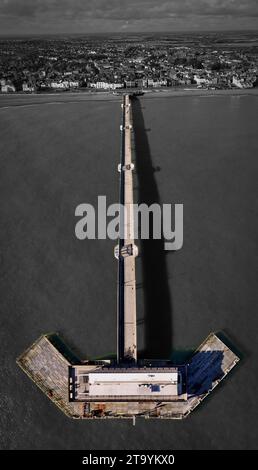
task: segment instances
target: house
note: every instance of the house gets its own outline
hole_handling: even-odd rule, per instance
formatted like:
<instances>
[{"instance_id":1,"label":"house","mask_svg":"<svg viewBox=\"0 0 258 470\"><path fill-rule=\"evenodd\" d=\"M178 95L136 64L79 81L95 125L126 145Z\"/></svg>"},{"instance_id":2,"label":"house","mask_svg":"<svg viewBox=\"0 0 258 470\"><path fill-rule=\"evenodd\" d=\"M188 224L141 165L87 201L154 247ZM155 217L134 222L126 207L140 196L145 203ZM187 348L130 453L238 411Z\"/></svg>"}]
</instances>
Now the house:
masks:
<instances>
[{"instance_id":1,"label":"house","mask_svg":"<svg viewBox=\"0 0 258 470\"><path fill-rule=\"evenodd\" d=\"M36 89L35 86L30 83L26 82L25 81L22 85L22 89L24 93L25 92L30 93L35 92Z\"/></svg>"},{"instance_id":2,"label":"house","mask_svg":"<svg viewBox=\"0 0 258 470\"><path fill-rule=\"evenodd\" d=\"M16 87L11 83L13 82L7 82L7 83L1 86L1 92L4 93L12 93L16 92Z\"/></svg>"},{"instance_id":3,"label":"house","mask_svg":"<svg viewBox=\"0 0 258 470\"><path fill-rule=\"evenodd\" d=\"M236 76L233 76L232 81L232 85L238 88L243 88L243 84L241 82Z\"/></svg>"},{"instance_id":4,"label":"house","mask_svg":"<svg viewBox=\"0 0 258 470\"><path fill-rule=\"evenodd\" d=\"M79 81L76 81L73 80L69 81L69 87L72 88L78 88L79 86Z\"/></svg>"},{"instance_id":5,"label":"house","mask_svg":"<svg viewBox=\"0 0 258 470\"><path fill-rule=\"evenodd\" d=\"M194 80L198 86L205 85L209 82L208 81L206 78L203 78L198 75L194 75Z\"/></svg>"},{"instance_id":6,"label":"house","mask_svg":"<svg viewBox=\"0 0 258 470\"><path fill-rule=\"evenodd\" d=\"M60 81L58 82L51 82L50 86L54 89L58 89L65 90L69 88L69 82L67 81Z\"/></svg>"},{"instance_id":7,"label":"house","mask_svg":"<svg viewBox=\"0 0 258 470\"><path fill-rule=\"evenodd\" d=\"M134 80L125 80L125 87L128 88L135 88L136 86L136 81Z\"/></svg>"},{"instance_id":8,"label":"house","mask_svg":"<svg viewBox=\"0 0 258 470\"><path fill-rule=\"evenodd\" d=\"M102 81L100 81L96 83L91 83L90 86L91 87L98 89L107 90L116 90L114 89L124 88L124 84L122 83L110 83Z\"/></svg>"}]
</instances>

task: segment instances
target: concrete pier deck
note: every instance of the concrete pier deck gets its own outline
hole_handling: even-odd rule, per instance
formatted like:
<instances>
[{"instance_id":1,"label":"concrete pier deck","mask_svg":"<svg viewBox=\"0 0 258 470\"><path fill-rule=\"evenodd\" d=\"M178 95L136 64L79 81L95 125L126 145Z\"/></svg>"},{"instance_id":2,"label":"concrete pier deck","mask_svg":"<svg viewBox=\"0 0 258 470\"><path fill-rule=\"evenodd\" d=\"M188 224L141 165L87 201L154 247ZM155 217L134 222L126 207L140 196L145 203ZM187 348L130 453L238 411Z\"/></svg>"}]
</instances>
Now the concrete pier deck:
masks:
<instances>
[{"instance_id":1,"label":"concrete pier deck","mask_svg":"<svg viewBox=\"0 0 258 470\"><path fill-rule=\"evenodd\" d=\"M70 395L77 385L79 371L100 371L108 365L104 362L93 363L90 361L84 361L76 365L63 356L53 344L49 335L40 337L17 361L20 367L47 396L56 405L69 417L78 419L109 418L131 418L135 417L173 419L182 419L186 417L196 408L229 373L239 360L238 356L222 342L216 334L212 333L201 345L187 364L187 393L173 400L163 399L165 400L141 400L141 398L129 401L124 397L116 396L114 401L109 397L96 400L91 398L71 402Z\"/></svg>"},{"instance_id":2,"label":"concrete pier deck","mask_svg":"<svg viewBox=\"0 0 258 470\"><path fill-rule=\"evenodd\" d=\"M118 361L129 360L137 361L137 345L136 322L136 291L135 268L135 256L137 256L137 249L134 242L134 220L132 208L133 206L133 177L132 173L134 166L132 162L131 133L132 129L131 106L129 97L127 94L123 100L123 123L121 127L122 137L122 146L121 161L119 166L120 176L120 202L124 207L124 213L120 215L120 234L118 259L119 261L118 286Z\"/></svg>"},{"instance_id":3,"label":"concrete pier deck","mask_svg":"<svg viewBox=\"0 0 258 470\"><path fill-rule=\"evenodd\" d=\"M18 364L29 377L42 391L46 396L68 416L73 418L81 416L83 410L81 405L73 402L69 402L68 397L68 369L71 364L64 356L54 345L51 340L51 335L43 335L26 351L16 360Z\"/></svg>"}]
</instances>

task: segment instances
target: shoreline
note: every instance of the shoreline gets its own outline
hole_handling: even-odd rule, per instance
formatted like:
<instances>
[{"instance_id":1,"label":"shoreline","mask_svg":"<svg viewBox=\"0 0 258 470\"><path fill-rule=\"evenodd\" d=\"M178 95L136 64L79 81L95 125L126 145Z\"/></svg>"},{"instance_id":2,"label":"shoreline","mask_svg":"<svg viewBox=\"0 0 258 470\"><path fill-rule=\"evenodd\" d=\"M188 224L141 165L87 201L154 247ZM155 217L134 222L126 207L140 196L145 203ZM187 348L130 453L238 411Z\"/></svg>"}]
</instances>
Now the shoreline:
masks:
<instances>
[{"instance_id":1,"label":"shoreline","mask_svg":"<svg viewBox=\"0 0 258 470\"><path fill-rule=\"evenodd\" d=\"M4 94L0 93L0 109L6 109L39 105L42 104L57 104L74 103L74 104L86 101L120 101L122 94L116 95L108 91L103 91L99 92L80 92L58 93L46 93L30 94L22 93ZM239 96L258 96L258 88L254 88L250 89L211 90L189 89L163 89L147 91L140 98L146 99L167 98L198 97ZM130 94L129 89L128 92Z\"/></svg>"},{"instance_id":2,"label":"shoreline","mask_svg":"<svg viewBox=\"0 0 258 470\"><path fill-rule=\"evenodd\" d=\"M218 90L184 89L178 90L172 89L174 90L166 90L152 91L145 93L145 97L155 98L156 97L181 97L193 96L200 97L223 96L239 96L254 95L258 96L258 88L250 88L248 89L240 89Z\"/></svg>"}]
</instances>

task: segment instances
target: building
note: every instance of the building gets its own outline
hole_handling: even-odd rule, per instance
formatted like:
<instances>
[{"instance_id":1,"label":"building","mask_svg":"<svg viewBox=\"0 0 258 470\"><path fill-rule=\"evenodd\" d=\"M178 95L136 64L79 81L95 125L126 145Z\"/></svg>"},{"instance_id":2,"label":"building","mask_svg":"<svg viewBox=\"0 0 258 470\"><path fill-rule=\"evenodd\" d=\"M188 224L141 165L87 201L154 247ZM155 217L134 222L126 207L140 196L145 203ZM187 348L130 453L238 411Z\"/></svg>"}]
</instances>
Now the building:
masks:
<instances>
[{"instance_id":1,"label":"building","mask_svg":"<svg viewBox=\"0 0 258 470\"><path fill-rule=\"evenodd\" d=\"M208 84L208 80L206 78L200 77L201 76L195 74L194 77L194 81L196 82L197 86L207 85Z\"/></svg>"},{"instance_id":2,"label":"building","mask_svg":"<svg viewBox=\"0 0 258 470\"><path fill-rule=\"evenodd\" d=\"M146 400L153 399L158 399L165 396L170 401L172 396L176 400L180 395L182 399L186 398L182 394L182 372L177 368L153 369L132 368L128 369L104 368L99 368L91 369L84 366L76 366L70 369L70 382L76 386L71 387L70 396L70 400L81 401L89 399L107 399L112 397L113 400L118 400L122 397L129 400L135 398Z\"/></svg>"},{"instance_id":3,"label":"building","mask_svg":"<svg viewBox=\"0 0 258 470\"><path fill-rule=\"evenodd\" d=\"M233 76L232 81L232 85L238 88L243 88L243 85L239 78L238 78L235 76Z\"/></svg>"},{"instance_id":4,"label":"building","mask_svg":"<svg viewBox=\"0 0 258 470\"><path fill-rule=\"evenodd\" d=\"M16 88L11 82L7 82L7 83L1 86L1 92L4 93L14 93L16 92Z\"/></svg>"},{"instance_id":5,"label":"building","mask_svg":"<svg viewBox=\"0 0 258 470\"><path fill-rule=\"evenodd\" d=\"M138 85L136 85L136 81L134 80L125 80L125 87L128 88L134 88Z\"/></svg>"},{"instance_id":6,"label":"building","mask_svg":"<svg viewBox=\"0 0 258 470\"><path fill-rule=\"evenodd\" d=\"M78 80L74 81L76 80L71 81L73 80L69 81L69 87L72 88L79 88L79 82Z\"/></svg>"},{"instance_id":7,"label":"building","mask_svg":"<svg viewBox=\"0 0 258 470\"><path fill-rule=\"evenodd\" d=\"M59 89L64 90L69 89L69 82L67 81L61 81L57 82L52 82L50 83L50 87L54 89Z\"/></svg>"},{"instance_id":8,"label":"building","mask_svg":"<svg viewBox=\"0 0 258 470\"><path fill-rule=\"evenodd\" d=\"M95 83L90 83L90 87L95 88L101 90L113 90L121 88L124 88L124 84L122 83L112 83L101 81L99 81Z\"/></svg>"},{"instance_id":9,"label":"building","mask_svg":"<svg viewBox=\"0 0 258 470\"><path fill-rule=\"evenodd\" d=\"M30 93L35 92L36 90L35 86L27 82L25 82L22 84L22 88L23 92Z\"/></svg>"}]
</instances>

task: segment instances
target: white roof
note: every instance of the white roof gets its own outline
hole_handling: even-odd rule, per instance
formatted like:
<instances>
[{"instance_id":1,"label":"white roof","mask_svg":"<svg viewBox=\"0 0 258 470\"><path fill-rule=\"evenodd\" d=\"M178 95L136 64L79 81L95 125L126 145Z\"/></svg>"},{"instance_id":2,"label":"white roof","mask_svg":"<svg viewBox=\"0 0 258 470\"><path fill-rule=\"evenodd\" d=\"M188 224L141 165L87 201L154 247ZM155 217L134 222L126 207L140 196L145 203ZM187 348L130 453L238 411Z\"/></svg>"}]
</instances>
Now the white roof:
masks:
<instances>
[{"instance_id":1,"label":"white roof","mask_svg":"<svg viewBox=\"0 0 258 470\"><path fill-rule=\"evenodd\" d=\"M161 395L178 396L178 372L166 372L156 373L149 372L135 373L127 372L125 373L98 373L80 374L88 376L88 390L87 395L92 396L148 396ZM79 394L84 395L83 391Z\"/></svg>"},{"instance_id":2,"label":"white roof","mask_svg":"<svg viewBox=\"0 0 258 470\"><path fill-rule=\"evenodd\" d=\"M96 383L113 382L111 383L118 382L125 382L146 383L159 383L163 382L170 383L177 383L178 379L178 372L164 372L160 373L144 372L136 373L127 372L125 373L88 373L89 378L89 382Z\"/></svg>"}]
</instances>

